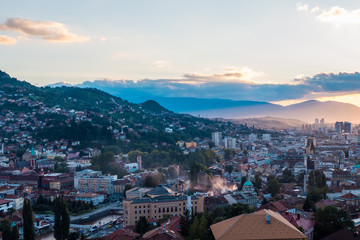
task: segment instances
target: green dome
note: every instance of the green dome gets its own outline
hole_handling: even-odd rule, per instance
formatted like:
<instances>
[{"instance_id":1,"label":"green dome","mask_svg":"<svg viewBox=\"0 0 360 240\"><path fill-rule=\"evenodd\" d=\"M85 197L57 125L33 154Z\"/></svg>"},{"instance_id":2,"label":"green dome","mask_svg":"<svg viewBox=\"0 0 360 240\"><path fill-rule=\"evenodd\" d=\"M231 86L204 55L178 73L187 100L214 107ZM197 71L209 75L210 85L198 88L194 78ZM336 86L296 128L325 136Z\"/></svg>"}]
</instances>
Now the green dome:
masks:
<instances>
[{"instance_id":1,"label":"green dome","mask_svg":"<svg viewBox=\"0 0 360 240\"><path fill-rule=\"evenodd\" d=\"M244 186L253 186L252 182L250 181L246 181L244 184Z\"/></svg>"}]
</instances>

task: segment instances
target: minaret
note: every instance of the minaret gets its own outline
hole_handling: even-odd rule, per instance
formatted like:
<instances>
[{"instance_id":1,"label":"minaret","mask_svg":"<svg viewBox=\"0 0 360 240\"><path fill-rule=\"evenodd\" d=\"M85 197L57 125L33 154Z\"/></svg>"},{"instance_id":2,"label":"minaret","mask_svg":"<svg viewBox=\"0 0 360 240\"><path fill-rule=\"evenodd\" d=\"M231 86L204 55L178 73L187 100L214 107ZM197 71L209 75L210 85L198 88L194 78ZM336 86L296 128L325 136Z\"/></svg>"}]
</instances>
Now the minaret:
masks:
<instances>
[{"instance_id":1,"label":"minaret","mask_svg":"<svg viewBox=\"0 0 360 240\"><path fill-rule=\"evenodd\" d=\"M306 168L305 170L304 179L304 192L306 195L307 191L307 179L308 177L307 172L308 174L307 167L307 155L305 154L304 160L304 164Z\"/></svg>"},{"instance_id":2,"label":"minaret","mask_svg":"<svg viewBox=\"0 0 360 240\"><path fill-rule=\"evenodd\" d=\"M187 202L186 206L188 211L188 216L190 220L192 216L192 206L191 199L191 195L188 195L187 198Z\"/></svg>"},{"instance_id":3,"label":"minaret","mask_svg":"<svg viewBox=\"0 0 360 240\"><path fill-rule=\"evenodd\" d=\"M141 155L138 155L137 158L138 170L140 170L141 172L142 168L142 159Z\"/></svg>"}]
</instances>

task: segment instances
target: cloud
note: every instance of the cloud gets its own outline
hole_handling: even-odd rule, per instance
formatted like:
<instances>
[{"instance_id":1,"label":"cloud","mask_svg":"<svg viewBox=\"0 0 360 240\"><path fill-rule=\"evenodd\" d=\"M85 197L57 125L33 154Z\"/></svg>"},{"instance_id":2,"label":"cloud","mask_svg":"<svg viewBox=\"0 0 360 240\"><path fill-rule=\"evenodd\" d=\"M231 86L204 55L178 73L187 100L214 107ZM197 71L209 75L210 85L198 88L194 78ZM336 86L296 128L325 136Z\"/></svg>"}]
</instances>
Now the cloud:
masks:
<instances>
[{"instance_id":1,"label":"cloud","mask_svg":"<svg viewBox=\"0 0 360 240\"><path fill-rule=\"evenodd\" d=\"M258 78L263 77L265 74L262 72L258 72L254 70L247 67L242 67L238 68L234 67L227 67L224 73L210 74L206 74L194 73L186 74L185 73L184 78L190 81L198 83L215 82L232 82L247 83L251 83L256 84L255 80Z\"/></svg>"},{"instance_id":2,"label":"cloud","mask_svg":"<svg viewBox=\"0 0 360 240\"><path fill-rule=\"evenodd\" d=\"M86 37L82 36L69 32L68 28L63 24L57 22L41 21L37 21L19 18L9 18L4 24L0 24L0 30L20 33L22 36L29 37L40 37L44 40L52 42L83 42L89 39Z\"/></svg>"},{"instance_id":3,"label":"cloud","mask_svg":"<svg viewBox=\"0 0 360 240\"><path fill-rule=\"evenodd\" d=\"M352 96L359 96L360 92L360 72L322 73L309 77L300 74L297 78L286 84L279 84L259 83L247 81L223 81L222 78L227 77L232 74L225 72L211 75L185 74L182 78L174 79L145 79L136 81L130 80L112 80L106 79L102 80L88 81L75 86L80 87L97 88L109 93L123 98L133 102L139 102L160 97L184 97L209 98L261 101L277 102L285 100L295 102L299 99L318 99L331 96L345 96L351 94L356 94ZM244 77L239 74L240 79Z\"/></svg>"},{"instance_id":4,"label":"cloud","mask_svg":"<svg viewBox=\"0 0 360 240\"><path fill-rule=\"evenodd\" d=\"M0 44L8 45L15 44L17 40L14 38L3 35L0 35Z\"/></svg>"},{"instance_id":5,"label":"cloud","mask_svg":"<svg viewBox=\"0 0 360 240\"><path fill-rule=\"evenodd\" d=\"M307 12L309 9L309 5L307 4L297 3L296 6L298 11L303 11Z\"/></svg>"},{"instance_id":6,"label":"cloud","mask_svg":"<svg viewBox=\"0 0 360 240\"><path fill-rule=\"evenodd\" d=\"M318 17L317 15L317 19L323 22L330 22L338 24L343 23L360 23L360 9L349 11L345 9L338 6L335 6L328 10L323 10L323 11Z\"/></svg>"},{"instance_id":7,"label":"cloud","mask_svg":"<svg viewBox=\"0 0 360 240\"><path fill-rule=\"evenodd\" d=\"M334 6L329 9L321 9L317 6L310 8L308 4L297 3L296 6L298 11L304 12L308 12L312 13L321 12L320 14L316 16L316 19L322 22L328 22L337 24L348 23L360 23L360 9L350 10L337 6Z\"/></svg>"}]
</instances>

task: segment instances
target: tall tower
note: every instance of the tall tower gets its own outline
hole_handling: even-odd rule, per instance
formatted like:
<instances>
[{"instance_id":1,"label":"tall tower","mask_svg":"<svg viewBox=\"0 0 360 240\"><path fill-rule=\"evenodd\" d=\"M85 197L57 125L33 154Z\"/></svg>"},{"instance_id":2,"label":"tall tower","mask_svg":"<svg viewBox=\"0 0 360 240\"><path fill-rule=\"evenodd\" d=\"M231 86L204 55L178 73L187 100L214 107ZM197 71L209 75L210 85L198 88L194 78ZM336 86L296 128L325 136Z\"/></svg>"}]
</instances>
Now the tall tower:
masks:
<instances>
[{"instance_id":1,"label":"tall tower","mask_svg":"<svg viewBox=\"0 0 360 240\"><path fill-rule=\"evenodd\" d=\"M187 202L186 206L188 211L188 216L190 220L192 216L192 208L191 197L189 194L187 197Z\"/></svg>"},{"instance_id":2,"label":"tall tower","mask_svg":"<svg viewBox=\"0 0 360 240\"><path fill-rule=\"evenodd\" d=\"M305 170L304 179L304 192L306 195L307 191L307 180L308 176L307 161L307 156L305 153L304 160L304 164L306 168Z\"/></svg>"},{"instance_id":3,"label":"tall tower","mask_svg":"<svg viewBox=\"0 0 360 240\"><path fill-rule=\"evenodd\" d=\"M139 155L137 156L137 160L138 170L142 171L140 170L142 170L142 159L141 155Z\"/></svg>"}]
</instances>

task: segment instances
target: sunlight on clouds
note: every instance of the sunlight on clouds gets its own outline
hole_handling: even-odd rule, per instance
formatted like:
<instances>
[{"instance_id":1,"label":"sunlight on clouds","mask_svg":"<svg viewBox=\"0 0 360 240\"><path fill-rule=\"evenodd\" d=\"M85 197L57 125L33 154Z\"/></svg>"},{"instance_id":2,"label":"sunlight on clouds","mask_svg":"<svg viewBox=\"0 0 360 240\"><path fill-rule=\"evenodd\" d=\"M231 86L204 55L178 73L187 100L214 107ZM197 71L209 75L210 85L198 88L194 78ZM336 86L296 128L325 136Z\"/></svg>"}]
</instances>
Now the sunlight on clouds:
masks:
<instances>
[{"instance_id":1,"label":"sunlight on clouds","mask_svg":"<svg viewBox=\"0 0 360 240\"><path fill-rule=\"evenodd\" d=\"M89 40L89 38L72 33L71 34L65 25L57 22L37 21L19 18L9 18L4 24L0 24L0 30L4 31L8 31L20 33L24 37L40 37L46 41L57 42L83 42Z\"/></svg>"},{"instance_id":2,"label":"sunlight on clouds","mask_svg":"<svg viewBox=\"0 0 360 240\"><path fill-rule=\"evenodd\" d=\"M168 62L166 61L155 61L154 64L157 68L163 68L168 67Z\"/></svg>"},{"instance_id":3,"label":"sunlight on clouds","mask_svg":"<svg viewBox=\"0 0 360 240\"><path fill-rule=\"evenodd\" d=\"M305 12L309 12L313 13L317 12L321 12L321 14L316 17L316 19L322 22L328 22L337 24L346 23L360 23L360 9L351 10L347 10L344 8L338 6L334 6L329 9L321 9L317 6L314 7L310 9L309 4L297 3L296 6L298 11Z\"/></svg>"},{"instance_id":4,"label":"sunlight on clouds","mask_svg":"<svg viewBox=\"0 0 360 240\"><path fill-rule=\"evenodd\" d=\"M0 35L0 44L8 45L15 44L17 40L14 38L9 37L4 35Z\"/></svg>"},{"instance_id":5,"label":"sunlight on clouds","mask_svg":"<svg viewBox=\"0 0 360 240\"><path fill-rule=\"evenodd\" d=\"M253 70L253 69L246 67L227 67L223 73L210 74L192 73L186 74L183 76L191 81L195 80L199 83L204 82L204 83L209 82L230 82L249 83L256 84L256 79L264 76L265 74L262 72L258 72Z\"/></svg>"}]
</instances>

